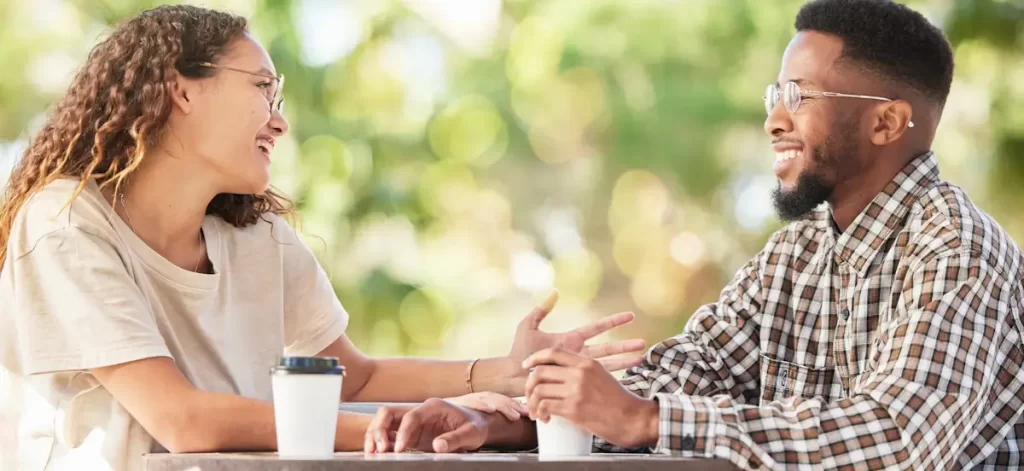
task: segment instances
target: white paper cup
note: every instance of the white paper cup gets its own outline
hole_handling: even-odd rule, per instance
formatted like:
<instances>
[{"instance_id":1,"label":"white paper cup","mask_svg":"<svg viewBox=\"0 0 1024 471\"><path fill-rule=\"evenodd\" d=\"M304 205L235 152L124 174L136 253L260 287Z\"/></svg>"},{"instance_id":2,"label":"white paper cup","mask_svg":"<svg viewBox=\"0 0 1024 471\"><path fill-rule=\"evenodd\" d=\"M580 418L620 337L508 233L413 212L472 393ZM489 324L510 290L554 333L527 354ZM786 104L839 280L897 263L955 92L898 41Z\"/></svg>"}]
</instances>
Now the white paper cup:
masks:
<instances>
[{"instance_id":1,"label":"white paper cup","mask_svg":"<svg viewBox=\"0 0 1024 471\"><path fill-rule=\"evenodd\" d=\"M284 457L317 459L333 456L340 397L345 367L339 365L336 357L282 357L271 370L272 386L278 454Z\"/></svg>"},{"instance_id":2,"label":"white paper cup","mask_svg":"<svg viewBox=\"0 0 1024 471\"><path fill-rule=\"evenodd\" d=\"M538 420L536 424L537 428L538 451L540 458L590 456L593 444L593 435L582 428L561 417L552 415L547 423Z\"/></svg>"}]
</instances>

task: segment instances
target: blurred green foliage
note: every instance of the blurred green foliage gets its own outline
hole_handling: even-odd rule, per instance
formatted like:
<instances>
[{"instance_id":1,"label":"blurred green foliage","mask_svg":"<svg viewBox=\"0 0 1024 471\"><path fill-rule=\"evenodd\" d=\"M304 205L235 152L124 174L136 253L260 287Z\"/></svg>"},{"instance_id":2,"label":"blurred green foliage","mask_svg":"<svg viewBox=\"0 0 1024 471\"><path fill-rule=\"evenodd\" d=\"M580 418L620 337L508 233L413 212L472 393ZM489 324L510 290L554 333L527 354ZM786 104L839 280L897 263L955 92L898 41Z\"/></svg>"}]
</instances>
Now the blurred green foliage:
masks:
<instances>
[{"instance_id":1,"label":"blurred green foliage","mask_svg":"<svg viewBox=\"0 0 1024 471\"><path fill-rule=\"evenodd\" d=\"M275 153L275 184L299 200L303 226L352 316L350 336L370 353L459 356L503 353L517 321L551 286L562 290L563 300L547 328L566 328L613 311L636 310L639 320L615 336L642 336L651 343L677 333L696 306L713 299L738 266L760 248L777 223L768 205L772 157L762 128L764 85L774 80L800 1L528 0L400 1L354 0L222 0L202 3L244 14L288 81L285 93L292 132ZM910 1L946 29L957 50L958 72L936 144L946 178L960 184L1018 238L1024 233L1024 218L1017 211L1024 171L1024 9L1019 2L990 0ZM0 7L0 64L7 72L0 85L0 169L12 161L108 25L158 3L144 0L2 0Z\"/></svg>"}]
</instances>

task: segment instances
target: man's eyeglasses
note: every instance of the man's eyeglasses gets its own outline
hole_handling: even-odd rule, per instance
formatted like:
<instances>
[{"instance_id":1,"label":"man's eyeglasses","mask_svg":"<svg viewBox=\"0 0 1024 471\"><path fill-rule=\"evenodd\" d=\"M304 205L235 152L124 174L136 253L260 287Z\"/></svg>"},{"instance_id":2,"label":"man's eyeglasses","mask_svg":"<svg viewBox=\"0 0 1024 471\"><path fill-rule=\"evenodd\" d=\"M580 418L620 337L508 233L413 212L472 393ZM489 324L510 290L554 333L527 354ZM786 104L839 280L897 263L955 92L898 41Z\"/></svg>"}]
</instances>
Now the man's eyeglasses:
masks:
<instances>
[{"instance_id":1,"label":"man's eyeglasses","mask_svg":"<svg viewBox=\"0 0 1024 471\"><path fill-rule=\"evenodd\" d=\"M810 97L834 97L866 99L889 102L894 100L883 97L808 90L801 90L799 86L796 82L786 82L781 90L776 84L772 84L767 87L764 98L766 113L770 115L772 111L781 99L787 110L791 113L795 113L802 102L803 98ZM910 120L908 127L914 127L914 123Z\"/></svg>"},{"instance_id":2,"label":"man's eyeglasses","mask_svg":"<svg viewBox=\"0 0 1024 471\"><path fill-rule=\"evenodd\" d=\"M270 80L265 89L265 96L270 106L271 111L283 112L284 97L282 93L285 76L281 73L276 77L260 73L215 64L208 62L199 62L197 65L210 68L227 70L264 78Z\"/></svg>"}]
</instances>

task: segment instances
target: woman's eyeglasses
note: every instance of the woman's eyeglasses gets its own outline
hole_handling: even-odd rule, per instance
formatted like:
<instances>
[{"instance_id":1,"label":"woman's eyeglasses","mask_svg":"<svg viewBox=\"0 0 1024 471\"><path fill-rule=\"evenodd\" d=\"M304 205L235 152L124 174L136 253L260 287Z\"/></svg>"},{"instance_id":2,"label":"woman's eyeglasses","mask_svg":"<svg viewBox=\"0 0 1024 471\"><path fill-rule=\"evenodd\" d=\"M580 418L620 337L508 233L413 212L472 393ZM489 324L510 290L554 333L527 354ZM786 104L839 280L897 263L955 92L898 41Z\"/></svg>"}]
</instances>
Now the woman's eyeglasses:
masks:
<instances>
[{"instance_id":1,"label":"woman's eyeglasses","mask_svg":"<svg viewBox=\"0 0 1024 471\"><path fill-rule=\"evenodd\" d=\"M283 112L283 106L284 100L282 92L285 77L282 73L275 77L271 75L234 68L215 64L208 62L199 62L197 65L210 68L227 70L264 78L270 80L266 88L265 96L270 106L271 111Z\"/></svg>"},{"instance_id":2,"label":"woman's eyeglasses","mask_svg":"<svg viewBox=\"0 0 1024 471\"><path fill-rule=\"evenodd\" d=\"M786 109L791 113L795 113L802 102L803 98L810 97L834 97L866 99L889 102L894 100L883 97L808 90L801 90L799 86L796 82L788 82L780 89L777 84L772 84L767 87L764 98L764 101L766 113L770 115L772 111L781 99ZM910 120L908 127L914 127L914 123Z\"/></svg>"}]
</instances>

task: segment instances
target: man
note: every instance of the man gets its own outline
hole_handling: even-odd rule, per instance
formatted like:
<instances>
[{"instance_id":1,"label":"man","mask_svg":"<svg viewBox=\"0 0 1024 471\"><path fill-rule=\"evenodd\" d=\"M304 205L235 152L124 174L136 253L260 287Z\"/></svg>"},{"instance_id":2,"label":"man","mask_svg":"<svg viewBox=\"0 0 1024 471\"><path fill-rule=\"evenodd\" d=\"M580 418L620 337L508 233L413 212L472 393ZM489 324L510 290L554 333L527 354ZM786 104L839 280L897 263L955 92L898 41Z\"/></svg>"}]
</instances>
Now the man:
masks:
<instances>
[{"instance_id":1,"label":"man","mask_svg":"<svg viewBox=\"0 0 1024 471\"><path fill-rule=\"evenodd\" d=\"M939 180L936 157L929 151L952 78L953 52L941 32L917 13L899 4L878 0L819 0L803 6L796 19L797 33L785 51L777 83L767 89L765 130L772 139L779 186L773 197L778 214L790 221L735 277L716 302L698 309L682 333L650 349L643 365L629 370L620 384L594 362L563 351L545 350L529 358L523 367L536 367L526 387L530 416L541 421L558 414L597 434L600 450L635 449L688 456L725 458L742 468L904 469L1019 468L1024 465L1024 378L1022 254L1012 240L958 188ZM384 410L367 432L367 450L388 450L393 432L396 449L418 448L444 452L488 446L527 446L537 438L529 420L512 423L433 400L417 408Z\"/></svg>"}]
</instances>

